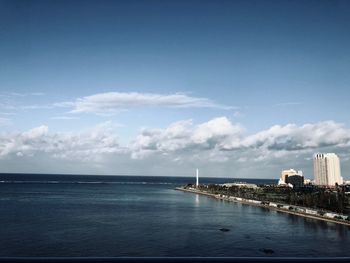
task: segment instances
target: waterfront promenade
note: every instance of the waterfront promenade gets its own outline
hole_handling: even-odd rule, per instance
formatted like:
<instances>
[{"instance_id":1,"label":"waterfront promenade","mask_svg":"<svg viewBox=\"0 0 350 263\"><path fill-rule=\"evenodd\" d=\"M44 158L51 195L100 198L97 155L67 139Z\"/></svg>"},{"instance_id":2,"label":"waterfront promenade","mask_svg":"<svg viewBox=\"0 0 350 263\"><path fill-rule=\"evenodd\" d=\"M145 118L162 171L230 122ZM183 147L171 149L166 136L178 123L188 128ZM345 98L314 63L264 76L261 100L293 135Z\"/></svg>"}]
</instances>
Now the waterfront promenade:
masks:
<instances>
[{"instance_id":1,"label":"waterfront promenade","mask_svg":"<svg viewBox=\"0 0 350 263\"><path fill-rule=\"evenodd\" d=\"M215 194L209 193L199 190L192 188L190 189L182 187L176 187L175 189L180 191L192 193L199 194L207 196L221 200L240 203L244 204L249 205L265 208L276 211L295 215L313 219L320 220L350 226L350 221L342 220L337 219L319 215L317 214L310 214L298 211L294 211L281 207L281 208L273 206L267 205L263 202L262 202L255 200L245 199L232 196L224 196L219 194ZM298 206L292 205L282 204L280 205L291 207L298 208Z\"/></svg>"}]
</instances>

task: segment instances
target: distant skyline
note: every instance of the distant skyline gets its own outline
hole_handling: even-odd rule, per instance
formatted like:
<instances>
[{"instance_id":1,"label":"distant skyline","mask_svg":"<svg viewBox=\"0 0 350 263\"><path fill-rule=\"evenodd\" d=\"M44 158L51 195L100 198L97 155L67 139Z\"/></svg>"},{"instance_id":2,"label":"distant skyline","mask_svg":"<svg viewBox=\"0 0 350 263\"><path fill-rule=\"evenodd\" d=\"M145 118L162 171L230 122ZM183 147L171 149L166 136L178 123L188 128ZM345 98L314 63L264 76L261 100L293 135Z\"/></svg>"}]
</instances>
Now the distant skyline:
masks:
<instances>
[{"instance_id":1,"label":"distant skyline","mask_svg":"<svg viewBox=\"0 0 350 263\"><path fill-rule=\"evenodd\" d=\"M239 178L279 178L281 170L292 168L303 170L306 178L313 179L313 153L335 152L339 157L343 179L350 180L350 121L349 114L350 82L350 1L198 1L32 1L0 0L0 172L58 173L195 176L195 169L200 168L200 176Z\"/></svg>"}]
</instances>

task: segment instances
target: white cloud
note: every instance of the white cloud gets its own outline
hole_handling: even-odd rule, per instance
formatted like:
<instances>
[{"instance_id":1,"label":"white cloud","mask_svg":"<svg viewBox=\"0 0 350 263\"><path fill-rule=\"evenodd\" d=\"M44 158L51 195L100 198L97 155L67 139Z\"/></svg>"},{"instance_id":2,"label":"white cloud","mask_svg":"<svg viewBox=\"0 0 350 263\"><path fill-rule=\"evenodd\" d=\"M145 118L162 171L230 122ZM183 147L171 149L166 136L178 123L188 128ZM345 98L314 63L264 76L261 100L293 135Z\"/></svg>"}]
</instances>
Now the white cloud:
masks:
<instances>
[{"instance_id":1,"label":"white cloud","mask_svg":"<svg viewBox=\"0 0 350 263\"><path fill-rule=\"evenodd\" d=\"M39 153L44 153L48 154L52 157L61 159L86 161L93 160L97 161L102 159L104 154L121 153L125 151L118 143L117 137L114 132L114 125L110 122L106 122L95 127L89 130L78 133L49 133L48 127L44 125L25 132L20 133L4 134L0 136L0 157L4 158L14 154L18 156L33 156Z\"/></svg>"},{"instance_id":2,"label":"white cloud","mask_svg":"<svg viewBox=\"0 0 350 263\"><path fill-rule=\"evenodd\" d=\"M333 121L326 121L313 124L305 124L301 126L298 126L294 124L288 124L284 126L276 125L267 130L262 131L250 136L247 136L238 147L260 148L264 147L270 150L286 150L290 151L297 150L312 149L330 146L337 146L339 147L347 144L350 140L350 130L345 128L343 124L336 123Z\"/></svg>"},{"instance_id":3,"label":"white cloud","mask_svg":"<svg viewBox=\"0 0 350 263\"><path fill-rule=\"evenodd\" d=\"M74 105L73 113L114 113L137 107L159 107L182 108L209 108L230 109L234 107L218 104L206 98L193 97L179 93L165 95L163 94L147 93L129 92L125 93L121 92L107 92L79 98L73 103ZM66 102L57 105L71 106L72 102Z\"/></svg>"},{"instance_id":4,"label":"white cloud","mask_svg":"<svg viewBox=\"0 0 350 263\"><path fill-rule=\"evenodd\" d=\"M214 138L215 139L217 138L222 139L222 143L224 143L225 139L233 139L243 132L243 128L239 125L234 125L225 117L219 117L221 118L216 118L209 121L205 123L198 125L194 131L192 138L194 142L199 143L203 143L208 141Z\"/></svg>"},{"instance_id":5,"label":"white cloud","mask_svg":"<svg viewBox=\"0 0 350 263\"><path fill-rule=\"evenodd\" d=\"M49 119L56 120L75 120L80 118L69 116L54 116L56 117L52 117Z\"/></svg>"},{"instance_id":6,"label":"white cloud","mask_svg":"<svg viewBox=\"0 0 350 263\"><path fill-rule=\"evenodd\" d=\"M0 112L0 115L7 116L12 116L17 115L15 113L5 112Z\"/></svg>"},{"instance_id":7,"label":"white cloud","mask_svg":"<svg viewBox=\"0 0 350 263\"><path fill-rule=\"evenodd\" d=\"M235 142L238 140L243 129L239 124L233 124L225 117L219 117L211 120L205 123L194 126L191 120L175 122L165 129L156 129L142 130L135 140L131 145L132 155L133 158L141 158L155 152L160 152L164 154L171 152L182 151L194 151L216 149L214 148L222 149L226 142Z\"/></svg>"},{"instance_id":8,"label":"white cloud","mask_svg":"<svg viewBox=\"0 0 350 263\"><path fill-rule=\"evenodd\" d=\"M320 151L331 148L335 149L350 148L350 130L345 128L344 125L332 121L328 121L312 124L307 124L300 126L293 124L288 124L284 126L276 125L268 129L252 135L246 135L242 125L235 124L225 117L220 117L199 125L195 125L190 121L182 121L171 124L168 128L143 130L137 137L131 146L132 158L143 158L152 154L175 155L174 159L178 158L188 153L195 154L202 154L206 152L206 156L211 160L215 160L219 161L233 159L239 162L244 162L249 160L256 161L263 161L270 160L274 158L279 159L285 158L286 156L298 154L311 154L316 151Z\"/></svg>"},{"instance_id":9,"label":"white cloud","mask_svg":"<svg viewBox=\"0 0 350 263\"><path fill-rule=\"evenodd\" d=\"M46 94L42 92L41 92L21 93L17 92L4 92L0 94L0 96L9 97L20 97L37 96L43 96Z\"/></svg>"},{"instance_id":10,"label":"white cloud","mask_svg":"<svg viewBox=\"0 0 350 263\"><path fill-rule=\"evenodd\" d=\"M42 125L42 126L34 128L28 131L23 133L23 137L30 139L35 139L44 136L48 134L48 126L44 125Z\"/></svg>"},{"instance_id":11,"label":"white cloud","mask_svg":"<svg viewBox=\"0 0 350 263\"><path fill-rule=\"evenodd\" d=\"M36 104L32 105L28 105L20 106L17 108L24 110L35 110L50 109L54 108L54 106L49 104L45 105L46 104Z\"/></svg>"},{"instance_id":12,"label":"white cloud","mask_svg":"<svg viewBox=\"0 0 350 263\"><path fill-rule=\"evenodd\" d=\"M247 134L244 128L238 123L234 123L226 117L219 117L197 125L191 120L184 120L172 123L167 127L160 129L144 129L126 146L120 145L115 131L118 126L108 121L86 131L65 133L50 132L48 127L43 125L25 132L0 134L0 158L2 162L19 158L24 161L33 160L61 160L61 165L71 164L77 166L83 161L86 169L98 166L106 167L118 174L119 165L124 166L124 170L133 169L140 165L139 172L149 171L154 173L160 166L167 170L171 167L177 171L193 167L198 164L202 167L206 167L207 171L220 171L220 173L232 172L244 175L247 170L255 177L263 176L273 178L282 169L291 167L312 169L312 162L310 158L314 152L336 152L340 157L343 165L350 161L350 130L340 123L329 121L300 125L293 124L277 125L254 134ZM270 169L275 169L273 174L269 176Z\"/></svg>"},{"instance_id":13,"label":"white cloud","mask_svg":"<svg viewBox=\"0 0 350 263\"><path fill-rule=\"evenodd\" d=\"M300 102L284 102L280 103L273 105L275 107L288 106L299 105L303 104Z\"/></svg>"},{"instance_id":14,"label":"white cloud","mask_svg":"<svg viewBox=\"0 0 350 263\"><path fill-rule=\"evenodd\" d=\"M8 100L4 100L0 102L0 109L8 111L15 110L16 110L16 108L11 101Z\"/></svg>"},{"instance_id":15,"label":"white cloud","mask_svg":"<svg viewBox=\"0 0 350 263\"><path fill-rule=\"evenodd\" d=\"M117 113L136 108L150 108L154 107L173 108L209 108L227 110L238 108L219 104L207 98L195 97L181 93L165 94L150 93L128 92L112 92L100 93L75 99L71 101L64 101L60 102L43 104L39 103L28 104L24 103L22 98L25 98L29 96L43 96L45 93L36 92L31 93L0 93L0 97L4 97L0 103L0 109L9 112L6 114L14 114L19 111L38 110L51 110L59 108L68 109L68 113L93 113L102 116L111 116ZM68 117L54 116L50 119L63 120L73 119Z\"/></svg>"},{"instance_id":16,"label":"white cloud","mask_svg":"<svg viewBox=\"0 0 350 263\"><path fill-rule=\"evenodd\" d=\"M64 102L60 102L52 104L53 107L66 108L74 107L75 103L73 102L66 101Z\"/></svg>"}]
</instances>

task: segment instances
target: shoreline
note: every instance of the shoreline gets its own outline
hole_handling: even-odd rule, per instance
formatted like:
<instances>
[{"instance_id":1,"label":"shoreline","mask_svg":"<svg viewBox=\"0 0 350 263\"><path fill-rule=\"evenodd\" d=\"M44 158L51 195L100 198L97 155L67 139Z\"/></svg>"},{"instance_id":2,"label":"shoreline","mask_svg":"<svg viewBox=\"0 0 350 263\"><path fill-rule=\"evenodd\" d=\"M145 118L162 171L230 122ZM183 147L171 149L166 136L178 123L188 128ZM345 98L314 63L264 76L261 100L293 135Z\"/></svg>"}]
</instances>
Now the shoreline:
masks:
<instances>
[{"instance_id":1,"label":"shoreline","mask_svg":"<svg viewBox=\"0 0 350 263\"><path fill-rule=\"evenodd\" d=\"M231 197L233 198L228 199L227 197L223 197L218 194L218 195L213 194L204 192L199 190L190 189L186 189L181 187L176 187L175 190L191 193L199 194L203 195L217 199L226 201L239 203L268 209L275 211L286 213L303 217L313 219L320 220L333 223L345 225L350 227L350 221L348 222L341 220L334 219L318 215L312 215L301 212L292 211L285 209L283 209L276 207L269 206L259 203L256 202L256 200L247 201L234 199L232 199L236 197L232 196ZM256 203L255 203L251 201L255 201ZM292 205L295 207L297 206ZM251 199L246 199L249 200Z\"/></svg>"}]
</instances>

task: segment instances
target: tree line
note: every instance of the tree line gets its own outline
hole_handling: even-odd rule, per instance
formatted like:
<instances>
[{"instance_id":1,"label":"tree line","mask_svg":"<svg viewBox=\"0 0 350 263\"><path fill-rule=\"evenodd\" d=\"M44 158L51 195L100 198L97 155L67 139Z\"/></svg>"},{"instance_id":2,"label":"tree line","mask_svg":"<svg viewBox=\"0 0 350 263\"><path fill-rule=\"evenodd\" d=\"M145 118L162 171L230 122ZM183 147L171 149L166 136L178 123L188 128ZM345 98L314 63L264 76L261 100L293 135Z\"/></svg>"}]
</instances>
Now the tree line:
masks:
<instances>
[{"instance_id":1,"label":"tree line","mask_svg":"<svg viewBox=\"0 0 350 263\"><path fill-rule=\"evenodd\" d=\"M279 202L288 204L332 211L334 212L341 213L350 214L350 195L346 194L346 189L343 187L337 187L333 189L325 188L314 186L309 186L296 188L269 186L260 186L256 188L251 188L239 186L233 186L227 187L222 185L212 184L207 185L200 185L199 189L214 194L221 194L255 200L262 201Z\"/></svg>"}]
</instances>

